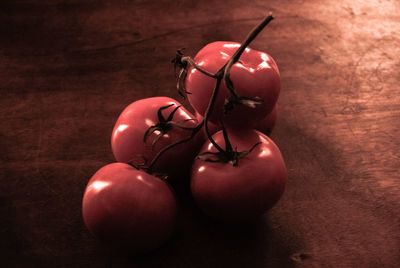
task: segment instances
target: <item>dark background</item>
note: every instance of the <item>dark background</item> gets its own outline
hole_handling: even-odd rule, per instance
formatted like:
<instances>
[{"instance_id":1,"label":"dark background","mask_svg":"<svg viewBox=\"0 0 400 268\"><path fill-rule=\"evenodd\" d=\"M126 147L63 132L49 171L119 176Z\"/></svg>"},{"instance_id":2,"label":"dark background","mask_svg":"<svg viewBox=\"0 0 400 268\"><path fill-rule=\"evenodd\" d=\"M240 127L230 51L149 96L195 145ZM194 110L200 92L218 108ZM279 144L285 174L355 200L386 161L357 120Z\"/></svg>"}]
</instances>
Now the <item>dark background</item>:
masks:
<instances>
[{"instance_id":1,"label":"dark background","mask_svg":"<svg viewBox=\"0 0 400 268\"><path fill-rule=\"evenodd\" d=\"M0 254L4 267L86 267L124 266L142 267L400 267L400 262L400 93L400 3L396 1L316 1L140 1L72 0L68 1L0 0L0 177ZM178 48L186 47L186 54L194 55L205 44L218 40L240 41L269 11L273 11L276 18L250 46L256 49L266 51L274 57L281 71L282 89L278 104L279 118L271 137L280 148L287 163L289 178L285 194L279 204L258 222L241 229L210 223L196 211L189 198L180 196L182 211L177 233L166 246L148 255L140 257L126 256L101 245L87 233L81 218L81 200L85 186L92 174L102 166L113 161L110 145L110 136L115 120L126 105L141 98L163 95L177 98L173 69L170 61Z\"/></svg>"}]
</instances>

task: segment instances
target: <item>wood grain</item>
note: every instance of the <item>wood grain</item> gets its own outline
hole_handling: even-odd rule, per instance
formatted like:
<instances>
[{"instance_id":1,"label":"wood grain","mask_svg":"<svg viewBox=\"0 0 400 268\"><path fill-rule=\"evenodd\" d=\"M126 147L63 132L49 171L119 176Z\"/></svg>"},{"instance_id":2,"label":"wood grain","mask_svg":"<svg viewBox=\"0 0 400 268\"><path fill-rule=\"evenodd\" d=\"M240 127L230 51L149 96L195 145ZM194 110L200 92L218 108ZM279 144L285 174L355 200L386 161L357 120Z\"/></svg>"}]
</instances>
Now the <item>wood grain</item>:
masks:
<instances>
[{"instance_id":1,"label":"wood grain","mask_svg":"<svg viewBox=\"0 0 400 268\"><path fill-rule=\"evenodd\" d=\"M300 1L212 1L131 1L117 0L25 1L1 0L0 5L0 177L0 241L4 267L120 267L400 267L400 138L400 21L398 1ZM275 58L281 71L282 89L278 105L279 119L272 136L284 155L289 172L289 179L285 195L278 205L257 223L243 227L229 227L210 222L199 213L187 193L180 193L181 211L179 227L175 236L166 246L146 256L134 257L114 252L91 237L82 223L80 205L85 186L92 174L103 165L113 161L109 140L114 121L125 106L140 98L163 95L178 98L171 61L177 48L186 47L186 54L193 55L204 45L215 40L241 41L249 30L269 11L273 11L276 18L252 44L254 48L267 51Z\"/></svg>"}]
</instances>

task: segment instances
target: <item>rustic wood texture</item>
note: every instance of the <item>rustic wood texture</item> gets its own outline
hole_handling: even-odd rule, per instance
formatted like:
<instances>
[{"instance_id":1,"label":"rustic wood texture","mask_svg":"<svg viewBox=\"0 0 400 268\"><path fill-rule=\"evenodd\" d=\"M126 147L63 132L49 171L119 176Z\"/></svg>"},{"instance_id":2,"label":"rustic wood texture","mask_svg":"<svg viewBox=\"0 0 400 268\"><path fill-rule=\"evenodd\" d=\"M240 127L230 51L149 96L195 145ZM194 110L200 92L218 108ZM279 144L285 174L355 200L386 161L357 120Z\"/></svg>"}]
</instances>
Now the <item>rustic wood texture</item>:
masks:
<instances>
[{"instance_id":1,"label":"rustic wood texture","mask_svg":"<svg viewBox=\"0 0 400 268\"><path fill-rule=\"evenodd\" d=\"M397 0L381 1L287 1L135 1L115 0L25 1L1 0L0 5L0 160L0 245L3 267L116 267L120 266L139 267L400 267L400 137L400 4ZM180 198L182 208L177 233L166 246L146 256L134 257L115 252L97 242L85 229L81 216L81 200L85 186L92 174L103 165L113 161L109 142L113 124L124 107L137 99L162 95L177 97L171 59L178 48L186 47L186 54L194 55L205 44L217 40L241 41L247 33L268 11L273 11L276 18L252 44L254 48L267 51L275 58L281 70L282 88L278 104L279 118L271 138L279 145L287 163L289 178L284 198L261 221L245 227L228 227L207 221L196 209L189 197L181 193Z\"/></svg>"}]
</instances>

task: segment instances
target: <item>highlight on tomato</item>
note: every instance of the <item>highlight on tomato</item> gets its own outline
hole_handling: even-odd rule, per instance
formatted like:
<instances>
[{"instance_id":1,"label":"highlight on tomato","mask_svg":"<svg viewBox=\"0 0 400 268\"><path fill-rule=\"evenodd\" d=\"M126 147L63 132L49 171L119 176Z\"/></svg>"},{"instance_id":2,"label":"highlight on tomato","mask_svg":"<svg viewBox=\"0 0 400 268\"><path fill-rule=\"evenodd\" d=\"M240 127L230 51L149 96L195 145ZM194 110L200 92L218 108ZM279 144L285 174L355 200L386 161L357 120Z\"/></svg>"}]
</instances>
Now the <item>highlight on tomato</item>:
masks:
<instances>
[{"instance_id":1,"label":"highlight on tomato","mask_svg":"<svg viewBox=\"0 0 400 268\"><path fill-rule=\"evenodd\" d=\"M211 141L204 143L198 158L194 161L191 178L191 192L196 203L204 213L215 219L227 221L247 221L256 219L274 206L283 194L287 177L286 167L280 151L272 140L260 132L250 129L230 131L228 137L226 132L220 131L212 136L216 144L225 150L219 151Z\"/></svg>"},{"instance_id":2,"label":"highlight on tomato","mask_svg":"<svg viewBox=\"0 0 400 268\"><path fill-rule=\"evenodd\" d=\"M83 220L88 229L95 237L108 244L120 248L128 250L133 253L144 253L159 247L165 243L172 234L176 226L177 206L176 199L172 190L169 185L160 179L143 171L124 163L112 163L103 167L94 174L87 185L83 198L82 209Z\"/></svg>"},{"instance_id":3,"label":"highlight on tomato","mask_svg":"<svg viewBox=\"0 0 400 268\"><path fill-rule=\"evenodd\" d=\"M120 115L113 129L111 139L111 147L116 160L119 162L130 163L137 167L146 166L151 163L154 157L165 147L185 138L190 137L192 133L192 128L197 126L198 120L184 107L180 103L173 99L168 97L153 97L136 101L127 106ZM173 177L180 177L187 176L192 160L196 155L203 141L200 135L196 135L189 141L183 144L170 149L158 159L153 168L154 172L167 174Z\"/></svg>"}]
</instances>

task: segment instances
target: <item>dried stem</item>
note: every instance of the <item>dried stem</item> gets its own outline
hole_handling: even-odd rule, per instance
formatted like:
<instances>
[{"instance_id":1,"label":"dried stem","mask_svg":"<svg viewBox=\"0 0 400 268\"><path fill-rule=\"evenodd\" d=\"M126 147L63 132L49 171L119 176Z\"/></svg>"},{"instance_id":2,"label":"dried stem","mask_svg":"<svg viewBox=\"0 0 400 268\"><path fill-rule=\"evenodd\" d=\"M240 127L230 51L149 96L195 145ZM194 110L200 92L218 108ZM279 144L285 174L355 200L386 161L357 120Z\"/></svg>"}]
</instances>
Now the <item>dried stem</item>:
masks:
<instances>
[{"instance_id":1,"label":"dried stem","mask_svg":"<svg viewBox=\"0 0 400 268\"><path fill-rule=\"evenodd\" d=\"M270 14L258 25L251 31L241 44L240 46L223 67L213 74L203 69L197 65L191 57L183 57L181 50L178 50L178 55L173 61L175 65L187 70L188 64L205 75L216 79L216 83L208 106L203 119L196 127L192 129L192 133L187 137L165 147L159 151L147 168L147 172L151 173L154 166L159 158L167 151L174 147L187 142L191 140L201 129L204 125L204 130L209 140L221 154L227 154L226 150L219 146L212 137L209 131L208 124L209 119L213 111L222 80L223 80L231 94L232 98L239 99L239 98L233 87L233 83L230 79L230 71L232 67L239 59L245 50L246 48L265 27L269 22L273 20L273 16ZM229 139L226 133L224 133L225 139ZM226 140L226 144L230 144L229 140ZM255 147L254 145L250 152ZM178 88L179 86L179 80L178 82Z\"/></svg>"}]
</instances>

